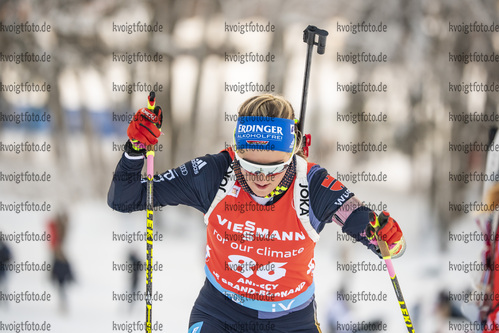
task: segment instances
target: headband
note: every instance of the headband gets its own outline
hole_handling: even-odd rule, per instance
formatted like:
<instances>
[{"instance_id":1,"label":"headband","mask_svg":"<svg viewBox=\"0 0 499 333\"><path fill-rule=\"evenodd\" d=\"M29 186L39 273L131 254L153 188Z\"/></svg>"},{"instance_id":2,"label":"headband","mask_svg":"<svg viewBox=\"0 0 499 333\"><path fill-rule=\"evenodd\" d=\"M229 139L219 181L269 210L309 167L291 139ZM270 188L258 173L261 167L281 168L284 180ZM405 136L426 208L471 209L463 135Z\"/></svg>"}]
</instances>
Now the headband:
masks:
<instances>
[{"instance_id":1,"label":"headband","mask_svg":"<svg viewBox=\"0 0 499 333\"><path fill-rule=\"evenodd\" d=\"M236 146L236 150L241 149L248 149L265 150L289 152L293 152L295 141L295 123L293 119L275 118L277 117L244 116L246 117L238 117L234 135L234 139Z\"/></svg>"}]
</instances>

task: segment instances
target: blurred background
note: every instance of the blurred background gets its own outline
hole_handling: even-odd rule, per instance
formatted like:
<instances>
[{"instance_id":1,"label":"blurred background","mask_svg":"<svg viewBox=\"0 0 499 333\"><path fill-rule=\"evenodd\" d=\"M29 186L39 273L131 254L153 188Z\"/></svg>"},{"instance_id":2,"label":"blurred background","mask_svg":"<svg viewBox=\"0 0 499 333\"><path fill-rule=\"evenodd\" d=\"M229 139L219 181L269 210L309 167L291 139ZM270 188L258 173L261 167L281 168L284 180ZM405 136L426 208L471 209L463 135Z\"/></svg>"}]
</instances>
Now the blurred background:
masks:
<instances>
[{"instance_id":1,"label":"blurred background","mask_svg":"<svg viewBox=\"0 0 499 333\"><path fill-rule=\"evenodd\" d=\"M7 205L26 201L51 204L51 210L17 213L0 204L0 232L10 236L27 231L57 235L52 242L16 242L4 237L2 244L10 251L4 262L57 263L58 272L16 272L5 268L0 276L0 289L5 293L28 291L52 293L51 302L0 302L0 320L5 324L28 320L52 323L52 331L113 331L144 319L145 303L120 301L116 296L144 288L145 273L116 271L114 265L145 260L145 241L120 241L115 237L145 230L145 212L122 214L107 208L106 194L126 139L127 123L138 109L145 106L149 90L123 91L123 84L144 83L156 86L157 102L164 110L163 134L154 168L162 173L200 155L216 153L230 145L238 106L256 92L232 91L240 84L274 85L270 92L286 96L299 117L306 53L301 33L310 24L329 31L325 55L313 54L305 131L313 135L309 160L326 168L332 176L363 172L386 174L386 181L342 181L360 198L373 205L383 205L403 228L408 245L405 256L393 262L417 332L448 332L453 324L469 324L474 315L472 304L449 300L450 293L459 294L474 288L481 272L450 271L451 264L479 262L483 242L452 241L450 236L477 230L477 213L451 210L449 205L482 200L483 181L450 181L450 176L485 171L486 151L450 151L450 144L489 142L489 131L496 121L455 121L453 116L467 114L497 114L498 92L453 92L449 85L473 82L498 83L497 62L454 61L452 56L477 52L488 55L499 52L499 33L454 31L451 25L499 23L498 1L297 1L290 0L78 1L0 1L0 81L4 85L26 82L51 85L50 92L14 92L2 85L0 102L0 203ZM351 332L354 323L382 321L390 332L402 332L405 326L387 272L344 271L339 265L366 261L378 264L379 260L362 246L343 239L336 224L324 229L317 250L316 284L319 320L325 332ZM162 324L165 332L186 332L191 307L204 280L203 268L205 239L201 213L185 207L163 207L155 216L155 228L164 238L154 244L154 261L163 264L163 269L155 271L153 289L164 296L153 305L153 321ZM338 290L384 292L388 300L380 302L344 302L337 295ZM338 146L362 141L387 145L386 152L344 152ZM1 147L25 141L51 145L51 152L16 152ZM343 92L338 86L362 82L387 85L386 92ZM386 55L386 62L344 62L342 56L361 53ZM344 116L362 112L386 115L385 122L344 121ZM50 32L9 32L9 26L26 23L51 26ZM50 181L12 181L6 176L24 173L51 174ZM342 31L362 23L386 26L386 32L362 32ZM234 57L251 53L271 57L273 61L247 62L233 61ZM25 53L50 56L50 61L36 62L8 60ZM51 116L50 121L13 121L13 117L24 113ZM270 31L241 33L241 25L253 24L274 28ZM153 32L121 31L133 23L147 24Z\"/></svg>"}]
</instances>

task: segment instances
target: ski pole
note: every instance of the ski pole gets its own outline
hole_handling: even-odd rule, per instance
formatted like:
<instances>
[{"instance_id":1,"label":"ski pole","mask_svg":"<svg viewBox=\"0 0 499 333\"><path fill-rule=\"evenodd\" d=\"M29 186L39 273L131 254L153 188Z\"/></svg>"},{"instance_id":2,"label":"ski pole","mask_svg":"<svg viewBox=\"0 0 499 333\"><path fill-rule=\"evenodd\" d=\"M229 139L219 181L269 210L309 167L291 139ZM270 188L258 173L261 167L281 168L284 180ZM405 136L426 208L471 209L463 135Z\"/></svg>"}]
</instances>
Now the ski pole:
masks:
<instances>
[{"instance_id":1,"label":"ski pole","mask_svg":"<svg viewBox=\"0 0 499 333\"><path fill-rule=\"evenodd\" d=\"M324 54L325 51L326 39L329 33L325 30L323 30L311 25L309 25L303 32L303 41L308 45L306 62L304 80L303 90L302 95L302 99L298 129L305 139L303 147L304 153L308 158L309 152L309 147L311 143L311 134L303 134L307 101L309 80L313 46L317 44L317 54ZM316 42L316 35L318 36L318 40Z\"/></svg>"},{"instance_id":2,"label":"ski pole","mask_svg":"<svg viewBox=\"0 0 499 333\"><path fill-rule=\"evenodd\" d=\"M386 242L378 238L378 235L376 234L377 239L379 248L384 261L391 279L392 284L394 288L401 311L407 328L409 333L415 333L413 325L407 308L405 302L394 268L388 246Z\"/></svg>"},{"instance_id":3,"label":"ski pole","mask_svg":"<svg viewBox=\"0 0 499 333\"><path fill-rule=\"evenodd\" d=\"M147 186L146 209L147 218L146 221L146 241L147 245L146 255L147 259L146 270L146 323L145 327L147 332L150 333L152 329L152 259L153 237L153 187L154 165L154 145L148 145L146 154L147 162ZM150 92L148 99L148 109L152 111L155 107L155 92Z\"/></svg>"}]
</instances>

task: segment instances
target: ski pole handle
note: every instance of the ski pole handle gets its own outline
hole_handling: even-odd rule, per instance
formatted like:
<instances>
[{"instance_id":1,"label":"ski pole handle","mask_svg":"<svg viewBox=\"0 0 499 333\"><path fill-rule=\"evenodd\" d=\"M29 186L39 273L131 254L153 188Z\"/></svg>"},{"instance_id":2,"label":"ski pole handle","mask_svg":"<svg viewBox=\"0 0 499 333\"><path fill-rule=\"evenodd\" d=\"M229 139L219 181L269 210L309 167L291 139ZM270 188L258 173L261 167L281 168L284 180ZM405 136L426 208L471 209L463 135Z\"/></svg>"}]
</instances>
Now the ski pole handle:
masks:
<instances>
[{"instance_id":1,"label":"ski pole handle","mask_svg":"<svg viewBox=\"0 0 499 333\"><path fill-rule=\"evenodd\" d=\"M146 147L147 153L146 152L147 162L147 177L152 180L154 173L154 161L153 163L154 155L154 145L149 145ZM156 100L155 99L155 92L151 91L148 97L148 109L152 111L155 109Z\"/></svg>"},{"instance_id":2,"label":"ski pole handle","mask_svg":"<svg viewBox=\"0 0 499 333\"><path fill-rule=\"evenodd\" d=\"M153 91L151 91L148 97L148 109L150 110L154 110L155 104L156 103L155 98L155 92Z\"/></svg>"},{"instance_id":3,"label":"ski pole handle","mask_svg":"<svg viewBox=\"0 0 499 333\"><path fill-rule=\"evenodd\" d=\"M395 273L393 264L391 260L391 255L388 246L386 242L378 238L377 234L376 236L377 240L380 251L383 258L387 267L390 277L394 277Z\"/></svg>"}]
</instances>

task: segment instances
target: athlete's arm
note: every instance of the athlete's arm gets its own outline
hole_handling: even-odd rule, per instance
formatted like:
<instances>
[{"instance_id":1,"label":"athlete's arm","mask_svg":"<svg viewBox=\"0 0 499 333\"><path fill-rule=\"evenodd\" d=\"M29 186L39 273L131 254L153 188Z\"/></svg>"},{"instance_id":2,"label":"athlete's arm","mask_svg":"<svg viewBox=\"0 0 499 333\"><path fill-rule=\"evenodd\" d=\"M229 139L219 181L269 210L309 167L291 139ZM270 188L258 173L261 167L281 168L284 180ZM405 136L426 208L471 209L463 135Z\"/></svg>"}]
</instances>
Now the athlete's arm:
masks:
<instances>
[{"instance_id":1,"label":"athlete's arm","mask_svg":"<svg viewBox=\"0 0 499 333\"><path fill-rule=\"evenodd\" d=\"M154 195L153 200L154 206L176 205L181 204L193 207L204 213L208 210L229 165L232 160L227 152L199 157L185 163L178 167L154 176ZM108 193L108 204L112 209L122 212L129 212L146 209L146 190L147 178L142 178L141 173L144 163L143 155L131 156L125 152L118 163Z\"/></svg>"},{"instance_id":2,"label":"athlete's arm","mask_svg":"<svg viewBox=\"0 0 499 333\"><path fill-rule=\"evenodd\" d=\"M358 198L338 180L328 174L326 170L318 165L314 165L311 169L308 175L310 187L310 207L312 224L319 233L324 228L325 224L333 221L341 227L343 232L347 234L370 249L378 255L380 255L378 245L374 238L366 236L366 229L370 221L370 214L372 210L362 204ZM390 229L390 234L398 228L400 235L395 239L388 238L394 243L388 244L394 257L400 256L405 248L405 242L399 226L392 218L385 223L386 231Z\"/></svg>"},{"instance_id":3,"label":"athlete's arm","mask_svg":"<svg viewBox=\"0 0 499 333\"><path fill-rule=\"evenodd\" d=\"M137 111L127 129L127 135L129 139L125 145L125 151L116 168L108 194L108 205L115 210L122 212L128 212L146 209L146 188L147 180L141 176L147 146L156 144L161 133L162 122L163 118L161 107L157 106L153 109L147 108L142 108ZM208 209L224 176L231 159L227 152L214 155L208 155L194 159L176 168L154 176L154 185L153 200L154 206L159 206L185 204L193 207L205 213Z\"/></svg>"}]
</instances>

